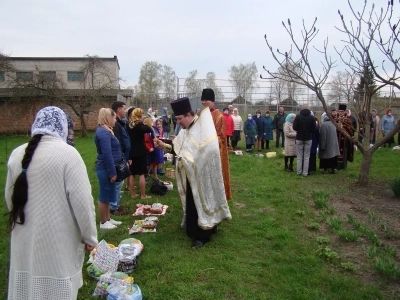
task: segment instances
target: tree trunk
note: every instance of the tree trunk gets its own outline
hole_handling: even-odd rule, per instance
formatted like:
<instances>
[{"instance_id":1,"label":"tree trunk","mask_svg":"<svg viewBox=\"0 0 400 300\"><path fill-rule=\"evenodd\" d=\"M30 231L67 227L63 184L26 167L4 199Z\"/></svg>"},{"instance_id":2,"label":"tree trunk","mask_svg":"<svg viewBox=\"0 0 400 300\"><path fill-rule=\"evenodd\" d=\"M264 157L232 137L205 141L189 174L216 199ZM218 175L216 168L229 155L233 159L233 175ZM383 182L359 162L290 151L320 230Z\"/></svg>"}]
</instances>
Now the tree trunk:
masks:
<instances>
[{"instance_id":1,"label":"tree trunk","mask_svg":"<svg viewBox=\"0 0 400 300\"><path fill-rule=\"evenodd\" d=\"M363 155L358 179L357 184L361 186L365 186L368 185L369 179L369 174L372 161L372 154L374 153L369 150L367 150Z\"/></svg>"}]
</instances>

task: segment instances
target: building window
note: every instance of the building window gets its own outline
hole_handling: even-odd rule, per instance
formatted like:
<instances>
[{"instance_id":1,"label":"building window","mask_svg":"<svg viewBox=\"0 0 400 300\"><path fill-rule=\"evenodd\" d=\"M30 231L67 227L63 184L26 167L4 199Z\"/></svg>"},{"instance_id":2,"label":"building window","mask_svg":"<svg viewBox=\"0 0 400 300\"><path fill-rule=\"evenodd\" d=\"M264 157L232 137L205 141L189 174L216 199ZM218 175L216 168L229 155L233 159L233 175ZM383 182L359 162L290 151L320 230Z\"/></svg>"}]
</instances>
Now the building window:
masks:
<instances>
[{"instance_id":1,"label":"building window","mask_svg":"<svg viewBox=\"0 0 400 300\"><path fill-rule=\"evenodd\" d=\"M5 80L5 74L4 73L0 73L0 82L4 82Z\"/></svg>"},{"instance_id":2,"label":"building window","mask_svg":"<svg viewBox=\"0 0 400 300\"><path fill-rule=\"evenodd\" d=\"M17 80L28 81L33 81L33 72L16 72Z\"/></svg>"},{"instance_id":3,"label":"building window","mask_svg":"<svg viewBox=\"0 0 400 300\"><path fill-rule=\"evenodd\" d=\"M56 79L56 71L40 71L39 74L42 78L52 80Z\"/></svg>"},{"instance_id":4,"label":"building window","mask_svg":"<svg viewBox=\"0 0 400 300\"><path fill-rule=\"evenodd\" d=\"M68 70L67 75L68 81L82 81L83 79L83 72L69 71Z\"/></svg>"}]
</instances>

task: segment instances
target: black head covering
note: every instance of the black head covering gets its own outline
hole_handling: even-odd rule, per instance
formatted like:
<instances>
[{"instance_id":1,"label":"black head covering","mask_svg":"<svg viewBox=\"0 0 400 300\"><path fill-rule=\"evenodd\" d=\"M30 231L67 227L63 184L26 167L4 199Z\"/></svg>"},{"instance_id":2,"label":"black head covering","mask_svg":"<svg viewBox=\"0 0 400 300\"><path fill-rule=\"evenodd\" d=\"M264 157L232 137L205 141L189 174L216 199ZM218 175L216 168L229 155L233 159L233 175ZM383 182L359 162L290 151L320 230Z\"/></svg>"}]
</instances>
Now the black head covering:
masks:
<instances>
[{"instance_id":1,"label":"black head covering","mask_svg":"<svg viewBox=\"0 0 400 300\"><path fill-rule=\"evenodd\" d=\"M203 89L202 93L201 100L208 100L214 102L215 102L215 95L214 91L210 88L205 88L207 89Z\"/></svg>"},{"instance_id":2,"label":"black head covering","mask_svg":"<svg viewBox=\"0 0 400 300\"><path fill-rule=\"evenodd\" d=\"M184 115L192 111L192 110L189 98L188 97L184 97L175 100L170 103L170 104L175 116Z\"/></svg>"},{"instance_id":3,"label":"black head covering","mask_svg":"<svg viewBox=\"0 0 400 300\"><path fill-rule=\"evenodd\" d=\"M340 104L339 103L338 110L342 110L345 111L347 109L347 105L345 104Z\"/></svg>"}]
</instances>

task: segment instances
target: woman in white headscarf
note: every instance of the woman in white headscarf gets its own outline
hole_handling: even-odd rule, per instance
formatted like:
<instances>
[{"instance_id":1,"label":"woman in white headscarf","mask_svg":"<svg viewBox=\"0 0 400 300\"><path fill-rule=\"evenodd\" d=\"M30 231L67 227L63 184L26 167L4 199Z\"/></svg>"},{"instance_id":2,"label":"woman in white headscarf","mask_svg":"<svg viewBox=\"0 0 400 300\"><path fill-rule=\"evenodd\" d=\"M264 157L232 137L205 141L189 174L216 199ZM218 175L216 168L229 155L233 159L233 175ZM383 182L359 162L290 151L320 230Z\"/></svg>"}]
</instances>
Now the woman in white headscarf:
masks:
<instances>
[{"instance_id":1,"label":"woman in white headscarf","mask_svg":"<svg viewBox=\"0 0 400 300\"><path fill-rule=\"evenodd\" d=\"M20 146L11 153L8 163L8 169L5 193L5 198L9 211L9 226L11 233L10 264L8 294L8 299L76 299L78 290L82 285L82 268L85 249L89 251L97 244L97 234L95 220L95 214L90 184L85 165L80 155L74 147L70 147L67 143L67 119L65 113L57 107L51 106L42 109L38 112L31 129L32 138L29 143Z\"/></svg>"}]
</instances>

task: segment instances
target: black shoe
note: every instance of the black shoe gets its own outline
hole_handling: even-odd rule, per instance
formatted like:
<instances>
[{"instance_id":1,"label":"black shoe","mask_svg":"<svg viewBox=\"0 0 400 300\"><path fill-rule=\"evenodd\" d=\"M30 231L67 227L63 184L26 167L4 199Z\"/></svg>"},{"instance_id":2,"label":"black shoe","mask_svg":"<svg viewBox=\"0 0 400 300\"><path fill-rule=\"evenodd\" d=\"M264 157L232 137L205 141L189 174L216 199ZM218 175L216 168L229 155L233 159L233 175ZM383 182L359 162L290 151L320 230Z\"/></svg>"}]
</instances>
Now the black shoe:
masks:
<instances>
[{"instance_id":1,"label":"black shoe","mask_svg":"<svg viewBox=\"0 0 400 300\"><path fill-rule=\"evenodd\" d=\"M197 249L197 248L201 248L207 241L203 240L194 240L191 245L191 247Z\"/></svg>"},{"instance_id":2,"label":"black shoe","mask_svg":"<svg viewBox=\"0 0 400 300\"><path fill-rule=\"evenodd\" d=\"M285 166L284 170L287 172L290 172L290 170L288 166Z\"/></svg>"},{"instance_id":3,"label":"black shoe","mask_svg":"<svg viewBox=\"0 0 400 300\"><path fill-rule=\"evenodd\" d=\"M289 165L289 172L293 172L294 170L292 165Z\"/></svg>"},{"instance_id":4,"label":"black shoe","mask_svg":"<svg viewBox=\"0 0 400 300\"><path fill-rule=\"evenodd\" d=\"M212 230L212 234L216 234L218 230L217 225L213 227Z\"/></svg>"}]
</instances>

